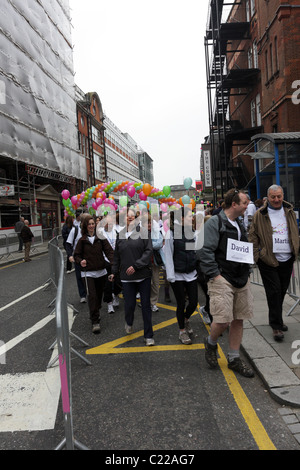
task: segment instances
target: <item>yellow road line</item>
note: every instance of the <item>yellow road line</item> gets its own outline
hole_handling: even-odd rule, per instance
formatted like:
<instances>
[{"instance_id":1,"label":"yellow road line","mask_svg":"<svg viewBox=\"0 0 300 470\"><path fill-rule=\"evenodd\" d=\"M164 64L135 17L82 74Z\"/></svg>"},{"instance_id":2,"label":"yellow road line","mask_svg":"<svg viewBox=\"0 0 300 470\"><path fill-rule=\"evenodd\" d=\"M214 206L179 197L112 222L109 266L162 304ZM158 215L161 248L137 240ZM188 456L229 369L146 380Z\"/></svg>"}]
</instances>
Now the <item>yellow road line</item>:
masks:
<instances>
[{"instance_id":1,"label":"yellow road line","mask_svg":"<svg viewBox=\"0 0 300 470\"><path fill-rule=\"evenodd\" d=\"M268 435L246 395L233 372L227 366L227 360L219 344L218 349L220 357L218 360L220 368L227 383L229 389L260 451L261 450L276 450L276 448L270 439ZM179 350L188 351L204 349L204 344L180 345L167 345L136 347L116 347L143 336L143 329L124 337L120 338L91 349L86 350L86 354L112 354L167 351L177 351ZM156 331L176 323L177 319L176 317L153 326L153 330ZM171 306L167 306L163 304L158 304L160 307L174 311L176 308ZM209 332L210 327L205 325ZM197 315L196 311L193 315Z\"/></svg>"},{"instance_id":2,"label":"yellow road line","mask_svg":"<svg viewBox=\"0 0 300 470\"><path fill-rule=\"evenodd\" d=\"M238 381L233 371L228 369L226 357L219 344L218 345L218 352L220 356L218 360L219 365L224 376L230 391L231 392L238 407L254 439L260 451L261 450L276 450L276 448L272 442L258 417L249 400ZM209 326L205 325L207 330L211 330Z\"/></svg>"}]
</instances>

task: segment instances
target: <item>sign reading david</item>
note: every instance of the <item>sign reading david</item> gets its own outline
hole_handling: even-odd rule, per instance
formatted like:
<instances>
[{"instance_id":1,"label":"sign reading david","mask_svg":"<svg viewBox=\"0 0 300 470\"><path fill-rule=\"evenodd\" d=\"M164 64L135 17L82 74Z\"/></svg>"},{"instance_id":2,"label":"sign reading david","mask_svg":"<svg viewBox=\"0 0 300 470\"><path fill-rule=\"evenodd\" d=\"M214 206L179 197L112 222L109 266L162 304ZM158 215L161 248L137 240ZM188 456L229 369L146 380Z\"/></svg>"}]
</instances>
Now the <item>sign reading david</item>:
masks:
<instances>
[{"instance_id":1,"label":"sign reading david","mask_svg":"<svg viewBox=\"0 0 300 470\"><path fill-rule=\"evenodd\" d=\"M253 251L253 244L248 242L240 241L228 238L227 242L227 246L226 261L232 261L241 263L254 264Z\"/></svg>"}]
</instances>

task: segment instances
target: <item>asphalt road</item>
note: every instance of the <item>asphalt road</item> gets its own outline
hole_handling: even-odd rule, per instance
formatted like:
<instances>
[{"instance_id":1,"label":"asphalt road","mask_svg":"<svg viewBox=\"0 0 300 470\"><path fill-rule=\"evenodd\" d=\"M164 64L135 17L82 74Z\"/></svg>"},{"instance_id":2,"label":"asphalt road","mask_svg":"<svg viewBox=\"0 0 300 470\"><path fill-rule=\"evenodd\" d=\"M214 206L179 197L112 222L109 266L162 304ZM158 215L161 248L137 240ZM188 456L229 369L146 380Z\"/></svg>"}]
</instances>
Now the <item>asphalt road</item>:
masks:
<instances>
[{"instance_id":1,"label":"asphalt road","mask_svg":"<svg viewBox=\"0 0 300 470\"><path fill-rule=\"evenodd\" d=\"M72 331L89 344L86 348L78 341L72 338L72 346L92 363L88 365L76 356L72 355L72 408L74 435L77 440L92 450L101 450L103 460L121 452L148 451L166 453L173 451L183 454L203 450L256 450L261 449L300 450L299 446L279 413L281 406L273 400L265 390L259 377L248 379L229 374L226 365L227 333L221 338L220 369L211 371L205 362L203 344L207 329L198 313L194 314L191 321L194 331L193 347L179 344L174 302L164 305L162 291L159 312L153 314L156 347L150 348L144 345L142 331L143 327L140 309L136 308L134 334L128 337L124 330L123 298L115 314L108 315L103 304L100 335L92 335L87 304L80 304L76 286L75 273L66 275L67 299L78 311L73 320ZM4 396L0 410L0 450L52 450L64 439L64 426L61 402L58 395L56 406L51 407L52 398L58 391L46 395L40 384L47 377L47 388L50 389L48 378L58 367L47 368L53 352L49 347L56 338L55 316L49 304L55 298L56 290L52 284L45 288L44 284L49 278L49 262L47 254L33 258L32 263L16 263L0 269L1 292L0 307L0 341L10 347L0 365L0 383ZM47 423L40 423L49 415Z\"/></svg>"}]
</instances>

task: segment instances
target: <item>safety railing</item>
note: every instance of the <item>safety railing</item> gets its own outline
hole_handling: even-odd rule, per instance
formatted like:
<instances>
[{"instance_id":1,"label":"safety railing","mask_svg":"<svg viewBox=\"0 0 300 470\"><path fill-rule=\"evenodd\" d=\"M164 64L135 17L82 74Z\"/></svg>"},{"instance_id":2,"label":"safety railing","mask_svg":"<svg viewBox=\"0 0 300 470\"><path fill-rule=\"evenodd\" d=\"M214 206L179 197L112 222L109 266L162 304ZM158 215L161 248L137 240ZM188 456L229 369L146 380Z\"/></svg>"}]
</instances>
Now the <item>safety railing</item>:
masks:
<instances>
[{"instance_id":1,"label":"safety railing","mask_svg":"<svg viewBox=\"0 0 300 470\"><path fill-rule=\"evenodd\" d=\"M5 258L13 257L18 253L19 247L19 240L17 232L12 232L7 234L0 234L0 259ZM31 230L34 236L32 240L31 250L32 252L37 251L39 247L48 242L55 237L59 235L60 231L61 231L59 227L47 229L36 228L32 227Z\"/></svg>"},{"instance_id":2,"label":"safety railing","mask_svg":"<svg viewBox=\"0 0 300 470\"><path fill-rule=\"evenodd\" d=\"M300 305L300 263L299 258L294 262L293 271L291 277L290 282L287 292L287 294L296 302L290 309L285 316L290 316L298 305ZM252 284L263 286L263 284L258 266L256 264L252 266L252 270L250 278Z\"/></svg>"},{"instance_id":3,"label":"safety railing","mask_svg":"<svg viewBox=\"0 0 300 470\"><path fill-rule=\"evenodd\" d=\"M60 377L62 405L64 424L65 436L61 443L57 446L55 450L59 450L65 447L68 451L77 448L81 450L89 450L86 446L79 442L74 437L73 425L72 404L71 375L71 353L69 325L68 312L68 307L66 298L66 294L64 270L64 258L63 253L59 247L57 237L49 242L50 274L53 282L57 289L55 305L56 325L56 331Z\"/></svg>"}]
</instances>

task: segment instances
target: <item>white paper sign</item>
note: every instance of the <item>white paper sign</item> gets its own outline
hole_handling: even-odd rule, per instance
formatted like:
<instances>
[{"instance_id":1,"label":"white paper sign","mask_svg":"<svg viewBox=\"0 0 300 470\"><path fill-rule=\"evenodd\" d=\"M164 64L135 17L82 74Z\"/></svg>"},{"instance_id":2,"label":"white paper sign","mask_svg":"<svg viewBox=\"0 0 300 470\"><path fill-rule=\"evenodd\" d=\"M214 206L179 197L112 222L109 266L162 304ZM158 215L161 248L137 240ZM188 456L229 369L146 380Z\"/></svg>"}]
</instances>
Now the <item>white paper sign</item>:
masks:
<instances>
[{"instance_id":1,"label":"white paper sign","mask_svg":"<svg viewBox=\"0 0 300 470\"><path fill-rule=\"evenodd\" d=\"M227 247L226 260L231 261L242 263L250 264L254 264L253 251L253 244L248 242L240 241L233 239L229 238L227 241Z\"/></svg>"},{"instance_id":2,"label":"white paper sign","mask_svg":"<svg viewBox=\"0 0 300 470\"><path fill-rule=\"evenodd\" d=\"M282 233L284 234L278 233L273 233L273 253L291 253L291 249L287 233Z\"/></svg>"}]
</instances>

